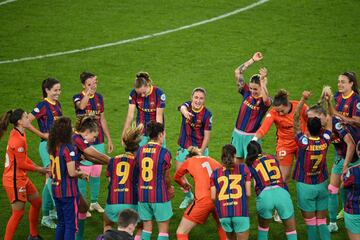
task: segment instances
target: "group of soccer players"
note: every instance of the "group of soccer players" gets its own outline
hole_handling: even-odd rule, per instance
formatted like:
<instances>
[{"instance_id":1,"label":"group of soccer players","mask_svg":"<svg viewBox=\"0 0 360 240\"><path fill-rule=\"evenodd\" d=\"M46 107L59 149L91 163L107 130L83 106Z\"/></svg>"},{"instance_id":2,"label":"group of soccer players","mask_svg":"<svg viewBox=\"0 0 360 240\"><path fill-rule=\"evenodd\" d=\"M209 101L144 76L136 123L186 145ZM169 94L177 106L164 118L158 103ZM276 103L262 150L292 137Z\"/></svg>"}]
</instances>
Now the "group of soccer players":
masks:
<instances>
[{"instance_id":1,"label":"group of soccer players","mask_svg":"<svg viewBox=\"0 0 360 240\"><path fill-rule=\"evenodd\" d=\"M260 68L259 73L252 76L248 84L244 79L244 72L253 64L262 60L262 54L258 51L247 61L235 69L235 78L239 93L243 96L231 141L222 147L221 164L210 157L208 147L212 125L212 113L205 107L206 89L199 87L193 89L191 99L178 106L182 119L178 141L179 148L176 154L176 171L174 179L184 193L184 198L179 207L186 209L176 232L177 239L187 239L192 228L205 222L210 212L216 220L220 239L248 239L250 224L248 209L248 201L251 194L251 181L254 181L258 219L258 239L268 239L269 221L273 218L284 223L287 239L297 239L294 210L288 188L291 175L296 182L298 204L307 227L308 239L330 239L330 232L337 231L338 191L342 193L345 223L350 239L360 239L360 98L355 73L347 72L340 75L338 81L338 90L333 97L330 87L324 87L319 103L309 108L305 103L310 97L310 92L304 91L300 101L289 100L287 91L282 89L272 98L267 88L267 69ZM165 111L166 94L153 84L148 73L142 72L137 74L129 99L128 111L122 134L123 154L112 158L105 153L104 139L107 138L107 152L112 153L113 145L105 118L103 96L97 92L97 77L89 72L83 72L80 76L82 91L73 97L74 106L77 119L76 124L72 124L70 118L63 116L59 98L61 91L60 82L53 78L45 79L42 84L43 99L29 115L22 109L10 110L0 119L0 137L5 132L9 122L14 125L8 141L3 179L3 184L12 207L12 213L6 228L5 239L12 239L23 214L26 200L31 203L29 216L30 232L28 239L42 239L38 232L39 211L42 207L42 225L56 229L56 239L84 239L85 218L92 216L90 211L104 212L104 232L112 228L122 210L131 209L138 211L141 220L135 239L151 239L154 218L158 225L158 240L169 239L169 222L173 214L171 200L175 193L170 174L172 155L166 148ZM37 166L27 157L26 128L40 137L39 152L43 166ZM261 142L274 122L277 129L276 156L262 152ZM107 202L104 210L98 202L102 165L107 165L106 174L109 180ZM47 176L41 197L25 171L37 171ZM336 153L329 183L328 178L326 153L331 143L335 146ZM90 183L90 205L86 201L87 183ZM194 188L187 179L185 174L190 174L194 181ZM35 118L38 122L39 130L30 124ZM330 225L325 223L329 211ZM136 125L131 126L136 112ZM292 173L294 159L296 163ZM331 103L335 98L335 106ZM57 225L53 220L57 218Z\"/></svg>"}]
</instances>

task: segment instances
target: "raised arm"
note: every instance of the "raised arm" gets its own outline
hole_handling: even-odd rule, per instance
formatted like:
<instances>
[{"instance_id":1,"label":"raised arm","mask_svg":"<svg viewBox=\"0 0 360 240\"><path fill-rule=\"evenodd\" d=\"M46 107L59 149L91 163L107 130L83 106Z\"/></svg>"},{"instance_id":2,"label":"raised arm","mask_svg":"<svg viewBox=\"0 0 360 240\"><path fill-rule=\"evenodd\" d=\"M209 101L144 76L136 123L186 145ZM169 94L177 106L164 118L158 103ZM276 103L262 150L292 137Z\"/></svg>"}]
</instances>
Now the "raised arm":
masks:
<instances>
[{"instance_id":1,"label":"raised arm","mask_svg":"<svg viewBox=\"0 0 360 240\"><path fill-rule=\"evenodd\" d=\"M269 93L267 87L267 80L268 70L266 68L262 68L259 70L260 80L261 94L263 101L264 102L266 106L270 106L271 104Z\"/></svg>"},{"instance_id":2,"label":"raised arm","mask_svg":"<svg viewBox=\"0 0 360 240\"><path fill-rule=\"evenodd\" d=\"M294 115L294 133L296 134L301 133L300 122L300 114L302 109L304 105L306 100L308 100L311 94L309 91L304 91L302 95L302 97L300 101L295 110Z\"/></svg>"},{"instance_id":3,"label":"raised arm","mask_svg":"<svg viewBox=\"0 0 360 240\"><path fill-rule=\"evenodd\" d=\"M245 83L243 75L247 68L255 62L262 60L263 57L261 52L256 52L251 58L244 63L239 66L239 67L235 69L235 77L236 83L239 89L240 92L245 85Z\"/></svg>"}]
</instances>

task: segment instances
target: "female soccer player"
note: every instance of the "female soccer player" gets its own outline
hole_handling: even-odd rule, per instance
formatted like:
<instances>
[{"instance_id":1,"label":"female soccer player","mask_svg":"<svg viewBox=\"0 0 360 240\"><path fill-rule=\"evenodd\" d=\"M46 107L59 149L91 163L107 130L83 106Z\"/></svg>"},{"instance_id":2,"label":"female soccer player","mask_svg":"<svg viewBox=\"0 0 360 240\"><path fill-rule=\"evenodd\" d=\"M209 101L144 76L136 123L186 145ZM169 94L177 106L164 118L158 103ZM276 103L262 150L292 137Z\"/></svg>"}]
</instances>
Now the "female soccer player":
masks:
<instances>
[{"instance_id":1,"label":"female soccer player","mask_svg":"<svg viewBox=\"0 0 360 240\"><path fill-rule=\"evenodd\" d=\"M186 160L176 172L174 178L175 181L184 189L191 190L191 185L182 177L186 174L189 174L193 177L195 185L195 200L185 211L176 232L177 238L179 240L187 240L189 232L197 225L205 223L210 213L212 214L218 225L219 238L225 240L226 236L224 231L221 227L218 216L215 209L214 203L212 202L210 190L210 177L212 173L216 168L220 168L222 166L215 160L206 156L201 156L201 150L196 147L190 147L188 151L189 153Z\"/></svg>"},{"instance_id":2,"label":"female soccer player","mask_svg":"<svg viewBox=\"0 0 360 240\"><path fill-rule=\"evenodd\" d=\"M96 164L108 164L110 157L105 154L98 151L91 144L97 139L98 133L98 128L97 119L93 116L83 116L78 119L74 134L72 136L72 140L77 152L78 156L81 156L82 159L86 159ZM78 224L78 229L76 237L77 240L82 240L84 233L85 221L89 207L85 199L81 193L80 196L79 216L78 214L79 221ZM82 160L80 164L81 167Z\"/></svg>"},{"instance_id":3,"label":"female soccer player","mask_svg":"<svg viewBox=\"0 0 360 240\"><path fill-rule=\"evenodd\" d=\"M41 138L39 146L39 153L44 167L48 167L50 165L50 161L49 154L47 150L47 141L50 130L55 120L63 115L61 106L58 100L61 92L61 88L60 83L57 79L51 78L46 78L42 83L43 101L37 104L33 111L29 115L29 119L31 123L35 119L37 119L39 130L32 125L29 126L29 130L33 132ZM51 180L47 174L45 184L42 193L42 214L43 216L41 222L42 225L50 228L56 228L56 224L52 220L56 218L56 213L54 209L54 201L51 192Z\"/></svg>"},{"instance_id":4,"label":"female soccer player","mask_svg":"<svg viewBox=\"0 0 360 240\"><path fill-rule=\"evenodd\" d=\"M328 206L328 200L327 181L328 177L326 157L327 151L330 144L330 138L332 126L331 121L331 116L328 116L328 122L324 131L322 132L321 120L317 117L308 119L307 128L310 136L305 135L300 128L300 113L306 100L310 97L310 92L304 91L301 99L295 111L294 118L294 131L296 134L296 142L299 149L298 151L296 164L294 170L293 178L296 182L298 204L304 218L307 228L308 239L318 239L317 233L319 230L320 239L324 240L330 239L330 233L326 223L326 218Z\"/></svg>"},{"instance_id":5,"label":"female soccer player","mask_svg":"<svg viewBox=\"0 0 360 240\"><path fill-rule=\"evenodd\" d=\"M272 108L266 116L261 126L257 131L253 140L258 140L263 138L270 129L271 125L275 123L277 130L276 135L277 133L276 153L278 161L279 159L280 169L283 177L286 183L290 180L291 172L293 161L295 157L297 149L297 145L294 138L294 131L293 126L294 122L293 118L294 114L296 108L299 103L298 101L288 100L288 91L282 89L275 95ZM306 121L307 117L306 112L307 107L305 104L301 110L301 128L304 132L306 129Z\"/></svg>"},{"instance_id":6,"label":"female soccer player","mask_svg":"<svg viewBox=\"0 0 360 240\"><path fill-rule=\"evenodd\" d=\"M135 108L137 109L136 125L143 124L144 126L144 132L143 130L144 137L140 143L140 147L149 141L149 137L147 135L147 124L152 121L155 121L164 124L164 113L165 103L166 97L164 92L159 88L153 85L150 76L147 72L139 72L136 76L134 85L134 89L130 93L129 100L129 104L128 111L123 130L122 137L124 136L127 130L130 126L134 118Z\"/></svg>"},{"instance_id":7,"label":"female soccer player","mask_svg":"<svg viewBox=\"0 0 360 240\"><path fill-rule=\"evenodd\" d=\"M138 197L138 186L139 168L136 164L135 158L135 154L138 149L142 136L143 126L142 124L134 128L130 128L124 136L123 141L125 145L125 153L117 156L111 159L107 167L106 175L109 180L107 202L103 218L104 220L104 233L111 228L113 224L118 222L120 211L127 209L132 209L137 211ZM141 238L141 231L138 231L136 240Z\"/></svg>"},{"instance_id":8,"label":"female soccer player","mask_svg":"<svg viewBox=\"0 0 360 240\"><path fill-rule=\"evenodd\" d=\"M287 186L283 179L279 166L278 160L272 155L262 153L261 145L255 141L251 141L247 148L248 154L246 158L246 163L255 182L256 202L256 208L258 216L258 240L267 240L268 238L269 225L273 210L276 209L285 226L285 230L287 239L292 240L297 239L297 235L295 222L294 209L289 192L285 189Z\"/></svg>"},{"instance_id":9,"label":"female soccer player","mask_svg":"<svg viewBox=\"0 0 360 240\"><path fill-rule=\"evenodd\" d=\"M72 135L72 131L71 120L66 117L61 117L55 121L49 135L48 147L51 163L52 187L52 191L58 215L58 222L56 230L56 240L60 240L64 239L71 240L75 240L76 232L78 228L77 222L78 218L79 192L77 183L78 177L84 178L88 178L88 174L81 170L77 170L76 166L76 162L78 159L73 146L71 137Z\"/></svg>"},{"instance_id":10,"label":"female soccer player","mask_svg":"<svg viewBox=\"0 0 360 240\"><path fill-rule=\"evenodd\" d=\"M349 168L343 178L343 184L344 188L348 191L346 198L345 207L345 226L348 231L348 235L350 240L356 240L360 239L360 163L359 163ZM358 159L360 159L360 141L358 141L356 149L357 153Z\"/></svg>"},{"instance_id":11,"label":"female soccer player","mask_svg":"<svg viewBox=\"0 0 360 240\"><path fill-rule=\"evenodd\" d=\"M82 116L96 116L98 127L98 136L92 146L101 153L105 153L104 139L104 135L106 136L108 145L108 153L111 153L113 149L113 145L107 125L104 110L104 105L103 96L96 91L98 82L97 78L93 73L87 72L82 72L80 75L80 80L83 88L82 92L73 96L73 100L75 107L75 112L78 119ZM84 160L80 168L85 171L90 175L90 196L91 200L90 207L90 211L96 210L100 213L105 212L98 202L98 198L100 186L100 178L102 169L102 165L96 164L94 165L92 162ZM87 182L83 180L79 179L79 188L83 196L86 198L87 194Z\"/></svg>"},{"instance_id":12,"label":"female soccer player","mask_svg":"<svg viewBox=\"0 0 360 240\"><path fill-rule=\"evenodd\" d=\"M245 83L243 74L250 65L263 59L261 52L256 52L250 59L238 67L235 71L235 77L239 93L243 96L234 130L232 136L232 143L236 148L236 153L238 158L243 159L246 157L247 153L246 149L248 144L253 137L260 126L261 122L271 105L271 100L267 88L267 72L266 68L261 68L258 74L252 75L249 85Z\"/></svg>"},{"instance_id":13,"label":"female soccer player","mask_svg":"<svg viewBox=\"0 0 360 240\"><path fill-rule=\"evenodd\" d=\"M221 225L225 231L228 239L237 240L247 240L249 237L249 229L250 225L248 211L248 200L251 194L251 176L248 167L244 164L235 164L236 154L236 148L232 145L228 144L222 147L222 167L215 169L212 174L211 179L211 198L216 201L216 209L220 219Z\"/></svg>"},{"instance_id":14,"label":"female soccer player","mask_svg":"<svg viewBox=\"0 0 360 240\"><path fill-rule=\"evenodd\" d=\"M212 126L212 113L205 107L206 93L205 89L200 87L196 87L192 92L191 101L186 102L182 104L179 108L182 115L182 120L178 142L179 148L176 155L176 168L178 169L184 162L186 157L189 153L187 149L191 146L199 147L202 156L208 156L208 144L210 139L210 135ZM183 190L185 194L185 197L179 207L182 209L186 208L192 201L194 198L194 196L190 189L188 190Z\"/></svg>"},{"instance_id":15,"label":"female soccer player","mask_svg":"<svg viewBox=\"0 0 360 240\"><path fill-rule=\"evenodd\" d=\"M6 151L5 160L5 166L2 179L3 185L11 205L12 210L12 214L7 224L4 239L7 240L12 240L19 223L24 214L25 208L25 204L27 201L31 203L29 214L30 236L26 239L33 240L38 240L42 239L38 233L38 225L41 203L41 199L35 186L25 173L28 171L36 171L44 174L48 173L48 169L35 165L27 154L28 145L27 146L25 129L29 127L30 123L28 116L28 114L21 109L14 110L11 110L2 116L0 122L0 139L11 122L15 127L11 130Z\"/></svg>"},{"instance_id":16,"label":"female soccer player","mask_svg":"<svg viewBox=\"0 0 360 240\"><path fill-rule=\"evenodd\" d=\"M165 148L161 146L164 140L164 128L163 124L156 122L150 122L147 127L147 135L151 140L146 144L138 149L136 156L136 161L139 168L139 175L138 196L139 200L138 205L138 211L141 219L144 223L143 231L141 236L142 240L150 240L152 229L152 219L156 220L158 224L158 229L159 233L157 239L160 240L169 240L169 221L173 214L170 200L174 195L174 189L171 185L170 173L171 163L171 153Z\"/></svg>"}]
</instances>

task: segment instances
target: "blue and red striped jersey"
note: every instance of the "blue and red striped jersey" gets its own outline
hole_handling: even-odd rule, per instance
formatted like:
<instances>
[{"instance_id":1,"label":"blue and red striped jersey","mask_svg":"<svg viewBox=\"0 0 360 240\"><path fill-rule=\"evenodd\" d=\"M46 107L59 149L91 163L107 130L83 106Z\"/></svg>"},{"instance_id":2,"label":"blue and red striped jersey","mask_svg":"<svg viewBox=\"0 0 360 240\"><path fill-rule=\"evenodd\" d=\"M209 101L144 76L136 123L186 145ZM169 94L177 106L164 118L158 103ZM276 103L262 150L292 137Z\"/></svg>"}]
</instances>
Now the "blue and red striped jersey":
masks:
<instances>
[{"instance_id":1,"label":"blue and red striped jersey","mask_svg":"<svg viewBox=\"0 0 360 240\"><path fill-rule=\"evenodd\" d=\"M234 168L228 169L221 167L213 171L210 182L211 186L215 186L216 190L217 199L215 204L216 208L219 218L234 217L248 217L248 206L247 199L246 195L245 182L251 181L251 176L250 172L248 168L245 164L235 164Z\"/></svg>"},{"instance_id":2,"label":"blue and red striped jersey","mask_svg":"<svg viewBox=\"0 0 360 240\"><path fill-rule=\"evenodd\" d=\"M212 125L212 113L204 106L198 111L194 110L191 105L191 100L182 104L179 108L184 105L187 109L193 116L190 120L186 119L182 114L182 121L180 130L180 134L178 140L178 145L183 148L187 149L190 146L195 146L201 148L204 137L205 130L211 131Z\"/></svg>"},{"instance_id":3,"label":"blue and red striped jersey","mask_svg":"<svg viewBox=\"0 0 360 240\"><path fill-rule=\"evenodd\" d=\"M352 91L350 95L344 97L341 93L337 92L335 93L334 98L336 104L335 107L336 111L347 117L360 116L360 95Z\"/></svg>"},{"instance_id":4,"label":"blue and red striped jersey","mask_svg":"<svg viewBox=\"0 0 360 240\"><path fill-rule=\"evenodd\" d=\"M31 113L34 115L37 120L39 128L39 130L43 133L49 133L54 121L63 115L62 112L61 106L59 101L53 102L45 98L45 99L36 105L36 106Z\"/></svg>"},{"instance_id":5,"label":"blue and red striped jersey","mask_svg":"<svg viewBox=\"0 0 360 240\"><path fill-rule=\"evenodd\" d=\"M246 83L240 92L243 96L243 100L241 104L236 122L235 129L248 133L254 133L260 128L262 120L266 114L271 105L271 99L267 102L263 101L262 97L256 98L252 96L248 86Z\"/></svg>"},{"instance_id":6,"label":"blue and red striped jersey","mask_svg":"<svg viewBox=\"0 0 360 240\"><path fill-rule=\"evenodd\" d=\"M319 184L323 182L328 179L328 174L326 158L327 151L330 143L330 139L331 131L325 130L320 136L316 137L308 137L302 133L298 133L295 139L298 146L297 159L293 174L293 180L300 182L307 184Z\"/></svg>"},{"instance_id":7,"label":"blue and red striped jersey","mask_svg":"<svg viewBox=\"0 0 360 240\"><path fill-rule=\"evenodd\" d=\"M149 143L141 147L138 151L136 155L136 161L139 167L139 181L138 194L139 202L154 203L166 202L170 200L168 189L169 186L166 185L165 177L165 173L171 166L171 153L167 149L162 147L157 143L149 141Z\"/></svg>"},{"instance_id":8,"label":"blue and red striped jersey","mask_svg":"<svg viewBox=\"0 0 360 240\"><path fill-rule=\"evenodd\" d=\"M344 175L343 184L344 188L347 190L346 201L344 209L346 213L353 214L360 214L360 164L359 164L349 168L347 173Z\"/></svg>"},{"instance_id":9,"label":"blue and red striped jersey","mask_svg":"<svg viewBox=\"0 0 360 240\"><path fill-rule=\"evenodd\" d=\"M84 96L84 92L83 92L73 96L73 100L75 107L75 111L77 118L78 118L85 115L88 116L95 116L97 120L97 122L99 134L97 138L94 143L95 144L99 144L104 143L104 134L103 129L101 123L101 115L104 111L104 105L103 96L100 94L96 92L92 97L90 97L88 102L84 110L81 110L76 107L76 103L81 101Z\"/></svg>"},{"instance_id":10,"label":"blue and red striped jersey","mask_svg":"<svg viewBox=\"0 0 360 240\"><path fill-rule=\"evenodd\" d=\"M83 154L85 149L91 146L91 144L78 133L76 131L72 136L73 145L75 146L76 153Z\"/></svg>"},{"instance_id":11,"label":"blue and red striped jersey","mask_svg":"<svg viewBox=\"0 0 360 240\"><path fill-rule=\"evenodd\" d=\"M279 161L277 160L275 156L268 154L264 154L258 156L256 160L254 160L251 166L248 166L251 173L251 177L255 180L255 191L258 196L266 187L273 186L279 186L283 188L287 187L285 182L283 180L279 165Z\"/></svg>"},{"instance_id":12,"label":"blue and red striped jersey","mask_svg":"<svg viewBox=\"0 0 360 240\"><path fill-rule=\"evenodd\" d=\"M74 161L76 163L77 159L75 151L71 144L61 144L57 149L56 156L50 155L51 167L52 189L53 196L57 198L73 197L77 196L79 191L77 181L78 183L78 177L71 177L68 173L67 163Z\"/></svg>"},{"instance_id":13,"label":"blue and red striped jersey","mask_svg":"<svg viewBox=\"0 0 360 240\"><path fill-rule=\"evenodd\" d=\"M136 164L135 157L133 153L127 152L126 153L115 157L110 160L107 168L106 175L109 179L108 191L107 204L138 204L138 196L137 198L139 171L138 167Z\"/></svg>"},{"instance_id":14,"label":"blue and red striped jersey","mask_svg":"<svg viewBox=\"0 0 360 240\"><path fill-rule=\"evenodd\" d=\"M136 105L137 111L136 123L138 126L141 122L144 126L144 130L143 133L146 134L146 132L147 124L152 121L156 121L156 114L157 108L165 108L165 102L166 98L165 94L162 90L155 86L151 86L150 92L147 96L143 97L140 95L138 95L134 88L130 93L129 100L129 104L133 104ZM162 123L165 123L164 119Z\"/></svg>"}]
</instances>

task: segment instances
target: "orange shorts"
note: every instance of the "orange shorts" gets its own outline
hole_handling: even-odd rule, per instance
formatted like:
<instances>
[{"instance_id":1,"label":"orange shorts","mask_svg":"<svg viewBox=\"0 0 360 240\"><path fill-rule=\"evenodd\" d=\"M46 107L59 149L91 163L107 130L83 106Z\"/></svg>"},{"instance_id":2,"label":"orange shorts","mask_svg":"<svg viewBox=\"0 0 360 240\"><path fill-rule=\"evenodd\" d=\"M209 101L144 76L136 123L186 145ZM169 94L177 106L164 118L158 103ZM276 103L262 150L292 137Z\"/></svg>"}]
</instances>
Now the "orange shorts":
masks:
<instances>
[{"instance_id":1,"label":"orange shorts","mask_svg":"<svg viewBox=\"0 0 360 240\"><path fill-rule=\"evenodd\" d=\"M276 149L276 154L277 158L279 161L279 165L282 166L286 166L288 167L292 166L294 160L296 156L297 150L297 148L290 148L280 147Z\"/></svg>"},{"instance_id":2,"label":"orange shorts","mask_svg":"<svg viewBox=\"0 0 360 240\"><path fill-rule=\"evenodd\" d=\"M199 200L195 199L189 206L184 213L183 217L184 217L189 220L198 224L202 224L205 223L210 213L211 213L215 210L215 206L211 198L203 198Z\"/></svg>"},{"instance_id":3,"label":"orange shorts","mask_svg":"<svg viewBox=\"0 0 360 240\"><path fill-rule=\"evenodd\" d=\"M19 201L26 202L27 200L27 196L38 192L34 184L29 180L26 183L22 184L17 183L16 190L14 187L10 187L4 186L6 192L10 203L14 203L15 201Z\"/></svg>"}]
</instances>

